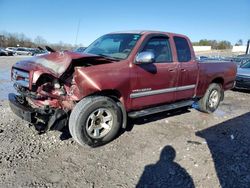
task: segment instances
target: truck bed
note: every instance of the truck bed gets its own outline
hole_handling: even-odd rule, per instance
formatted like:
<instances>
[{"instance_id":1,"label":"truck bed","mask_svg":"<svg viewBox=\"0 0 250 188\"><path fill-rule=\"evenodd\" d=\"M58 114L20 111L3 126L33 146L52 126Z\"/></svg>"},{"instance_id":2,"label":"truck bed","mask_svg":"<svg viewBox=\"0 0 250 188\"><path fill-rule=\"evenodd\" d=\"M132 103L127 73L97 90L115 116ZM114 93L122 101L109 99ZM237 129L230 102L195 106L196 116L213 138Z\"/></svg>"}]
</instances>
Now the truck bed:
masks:
<instances>
[{"instance_id":1,"label":"truck bed","mask_svg":"<svg viewBox=\"0 0 250 188\"><path fill-rule=\"evenodd\" d=\"M199 72L199 76L197 88L196 96L200 96L204 95L205 92L208 87L208 86L212 81L217 79L218 80L222 79L223 83L222 88L225 90L233 88L235 77L237 71L237 67L235 63L226 61L208 61L206 62L199 62L198 64Z\"/></svg>"}]
</instances>

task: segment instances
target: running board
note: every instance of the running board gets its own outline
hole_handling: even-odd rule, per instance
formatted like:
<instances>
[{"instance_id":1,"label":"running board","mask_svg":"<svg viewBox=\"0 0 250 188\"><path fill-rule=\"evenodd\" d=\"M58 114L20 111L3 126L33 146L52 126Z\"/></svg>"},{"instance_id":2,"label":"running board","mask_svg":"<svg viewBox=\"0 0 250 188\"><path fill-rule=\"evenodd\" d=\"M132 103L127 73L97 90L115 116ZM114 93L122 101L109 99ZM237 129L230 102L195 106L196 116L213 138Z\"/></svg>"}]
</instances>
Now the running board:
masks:
<instances>
[{"instance_id":1,"label":"running board","mask_svg":"<svg viewBox=\"0 0 250 188\"><path fill-rule=\"evenodd\" d=\"M166 111L167 111L184 107L191 106L194 102L193 100L189 100L187 101L182 101L170 104L163 105L155 107L145 109L137 111L129 112L128 115L130 118L136 118L144 116L161 112Z\"/></svg>"}]
</instances>

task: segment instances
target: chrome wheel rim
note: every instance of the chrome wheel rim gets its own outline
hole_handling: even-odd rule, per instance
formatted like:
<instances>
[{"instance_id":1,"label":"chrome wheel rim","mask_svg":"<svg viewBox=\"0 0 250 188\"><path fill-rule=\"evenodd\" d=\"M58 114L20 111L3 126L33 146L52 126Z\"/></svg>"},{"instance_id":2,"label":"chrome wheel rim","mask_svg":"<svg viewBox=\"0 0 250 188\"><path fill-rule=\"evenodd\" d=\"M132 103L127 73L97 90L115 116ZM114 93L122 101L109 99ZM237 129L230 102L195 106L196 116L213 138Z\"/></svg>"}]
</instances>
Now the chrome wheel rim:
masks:
<instances>
[{"instance_id":1,"label":"chrome wheel rim","mask_svg":"<svg viewBox=\"0 0 250 188\"><path fill-rule=\"evenodd\" d=\"M210 94L208 102L208 106L211 108L216 108L219 102L219 92L217 90L213 90Z\"/></svg>"},{"instance_id":2,"label":"chrome wheel rim","mask_svg":"<svg viewBox=\"0 0 250 188\"><path fill-rule=\"evenodd\" d=\"M86 128L88 135L92 138L98 139L103 137L109 133L112 127L113 123L113 118L112 114L109 109L103 108L99 108L91 113L88 118L86 124Z\"/></svg>"}]
</instances>

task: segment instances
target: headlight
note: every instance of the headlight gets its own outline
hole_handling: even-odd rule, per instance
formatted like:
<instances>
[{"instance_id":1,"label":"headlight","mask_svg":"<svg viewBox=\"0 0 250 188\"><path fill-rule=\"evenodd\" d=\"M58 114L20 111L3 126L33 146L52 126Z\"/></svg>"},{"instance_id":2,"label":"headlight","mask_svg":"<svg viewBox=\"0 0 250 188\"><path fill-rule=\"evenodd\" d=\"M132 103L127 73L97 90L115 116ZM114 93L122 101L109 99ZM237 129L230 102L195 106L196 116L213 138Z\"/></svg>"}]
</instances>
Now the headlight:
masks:
<instances>
[{"instance_id":1,"label":"headlight","mask_svg":"<svg viewBox=\"0 0 250 188\"><path fill-rule=\"evenodd\" d=\"M18 85L26 87L29 87L29 73L24 71L23 71L13 68L12 71L12 80Z\"/></svg>"}]
</instances>

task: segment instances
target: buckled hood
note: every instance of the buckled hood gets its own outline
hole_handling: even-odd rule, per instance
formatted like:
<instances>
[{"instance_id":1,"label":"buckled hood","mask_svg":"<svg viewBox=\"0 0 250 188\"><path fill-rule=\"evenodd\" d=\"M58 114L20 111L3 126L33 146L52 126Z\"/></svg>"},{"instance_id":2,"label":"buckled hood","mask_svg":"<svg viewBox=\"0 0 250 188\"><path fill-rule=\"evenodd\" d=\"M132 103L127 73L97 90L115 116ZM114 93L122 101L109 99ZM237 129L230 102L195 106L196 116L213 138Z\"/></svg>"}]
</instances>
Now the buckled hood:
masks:
<instances>
[{"instance_id":1,"label":"buckled hood","mask_svg":"<svg viewBox=\"0 0 250 188\"><path fill-rule=\"evenodd\" d=\"M56 77L60 77L68 68L74 60L89 58L100 58L99 56L91 54L83 54L72 52L67 51L63 52L56 52L40 56L36 56L22 61L17 62L13 67L28 71L29 72L34 71L32 72L37 71L51 74Z\"/></svg>"}]
</instances>

